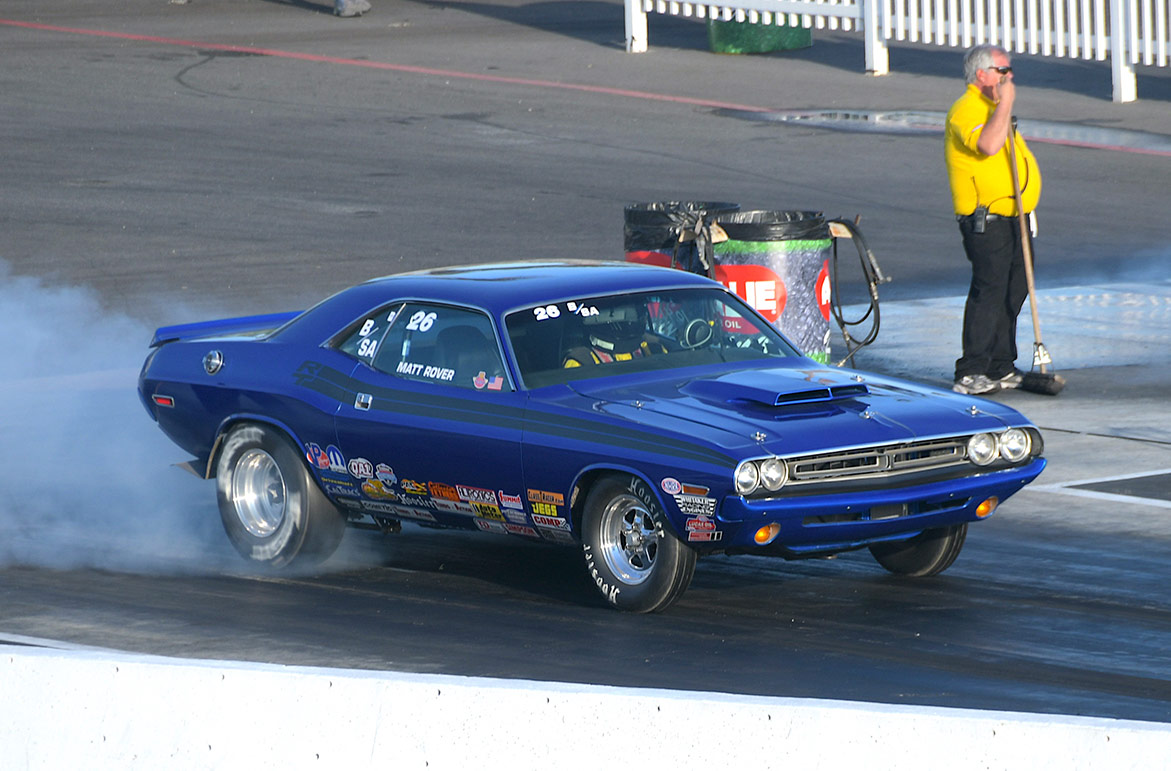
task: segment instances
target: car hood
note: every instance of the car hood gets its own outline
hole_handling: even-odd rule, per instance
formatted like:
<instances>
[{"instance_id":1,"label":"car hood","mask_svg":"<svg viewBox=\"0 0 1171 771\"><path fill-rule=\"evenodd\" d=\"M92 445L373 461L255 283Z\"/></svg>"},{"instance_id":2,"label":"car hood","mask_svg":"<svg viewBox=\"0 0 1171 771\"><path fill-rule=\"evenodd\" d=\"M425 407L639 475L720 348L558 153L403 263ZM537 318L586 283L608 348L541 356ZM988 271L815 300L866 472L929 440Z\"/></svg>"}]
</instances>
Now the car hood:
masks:
<instances>
[{"instance_id":1,"label":"car hood","mask_svg":"<svg viewBox=\"0 0 1171 771\"><path fill-rule=\"evenodd\" d=\"M1025 425L1029 422L1015 410L991 401L854 370L826 367L806 358L782 365L722 372L687 378L648 375L637 380L610 378L572 383L573 390L590 402L589 409L708 442L731 451L754 451L787 456L847 447L892 443L1002 429L1008 425Z\"/></svg>"}]
</instances>

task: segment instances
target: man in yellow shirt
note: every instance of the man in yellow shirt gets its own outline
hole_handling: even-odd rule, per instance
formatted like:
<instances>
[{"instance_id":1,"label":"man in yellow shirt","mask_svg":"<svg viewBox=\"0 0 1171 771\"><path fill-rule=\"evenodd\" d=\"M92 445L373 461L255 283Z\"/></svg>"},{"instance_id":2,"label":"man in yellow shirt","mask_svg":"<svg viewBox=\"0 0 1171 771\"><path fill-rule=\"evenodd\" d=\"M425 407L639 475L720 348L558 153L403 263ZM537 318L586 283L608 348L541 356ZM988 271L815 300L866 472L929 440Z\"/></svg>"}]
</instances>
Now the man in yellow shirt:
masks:
<instances>
[{"instance_id":1,"label":"man in yellow shirt","mask_svg":"<svg viewBox=\"0 0 1171 771\"><path fill-rule=\"evenodd\" d=\"M1012 110L1016 96L1010 57L1001 47L980 44L967 51L964 62L967 90L952 106L946 118L945 155L954 206L966 255L972 266L972 278L964 314L961 358L956 361L954 390L961 393L982 394L1019 386L1023 375L1016 367L1016 320L1027 295L1020 227L1018 223L1007 141L1014 137L1023 208L1030 217L1039 199L1042 179L1035 159L1022 138L1012 130Z\"/></svg>"}]
</instances>

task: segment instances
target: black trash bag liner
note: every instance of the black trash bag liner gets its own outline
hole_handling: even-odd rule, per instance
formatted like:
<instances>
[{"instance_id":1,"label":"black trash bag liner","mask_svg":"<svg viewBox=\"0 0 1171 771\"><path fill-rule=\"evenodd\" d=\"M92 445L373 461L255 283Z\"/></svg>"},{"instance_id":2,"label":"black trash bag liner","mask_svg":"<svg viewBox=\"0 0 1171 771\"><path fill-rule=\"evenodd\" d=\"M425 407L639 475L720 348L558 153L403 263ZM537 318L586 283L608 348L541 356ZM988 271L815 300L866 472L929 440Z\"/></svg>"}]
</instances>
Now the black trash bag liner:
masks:
<instances>
[{"instance_id":1,"label":"black trash bag liner","mask_svg":"<svg viewBox=\"0 0 1171 771\"><path fill-rule=\"evenodd\" d=\"M822 239L829 238L829 228L822 212L810 211L765 211L740 211L717 215L717 222L731 240L752 242L789 240Z\"/></svg>"},{"instance_id":2,"label":"black trash bag liner","mask_svg":"<svg viewBox=\"0 0 1171 771\"><path fill-rule=\"evenodd\" d=\"M713 275L714 265L712 250L711 225L715 218L737 212L739 204L724 202L693 202L656 202L627 205L624 212L624 243L628 261L652 262L708 276Z\"/></svg>"}]
</instances>

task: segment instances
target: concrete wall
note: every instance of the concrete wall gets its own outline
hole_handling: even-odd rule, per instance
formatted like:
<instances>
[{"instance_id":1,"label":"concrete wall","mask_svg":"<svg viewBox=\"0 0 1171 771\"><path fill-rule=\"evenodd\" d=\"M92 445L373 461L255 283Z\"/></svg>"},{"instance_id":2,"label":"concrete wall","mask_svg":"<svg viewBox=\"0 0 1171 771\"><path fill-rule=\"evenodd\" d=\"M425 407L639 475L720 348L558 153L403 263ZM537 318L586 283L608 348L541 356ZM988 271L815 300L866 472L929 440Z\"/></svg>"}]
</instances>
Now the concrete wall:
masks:
<instances>
[{"instance_id":1,"label":"concrete wall","mask_svg":"<svg viewBox=\"0 0 1171 771\"><path fill-rule=\"evenodd\" d=\"M690 769L948 769L1171 769L1171 724L672 691L172 659L87 651L64 651L0 646L0 769L133 769L137 768L356 769Z\"/></svg>"}]
</instances>

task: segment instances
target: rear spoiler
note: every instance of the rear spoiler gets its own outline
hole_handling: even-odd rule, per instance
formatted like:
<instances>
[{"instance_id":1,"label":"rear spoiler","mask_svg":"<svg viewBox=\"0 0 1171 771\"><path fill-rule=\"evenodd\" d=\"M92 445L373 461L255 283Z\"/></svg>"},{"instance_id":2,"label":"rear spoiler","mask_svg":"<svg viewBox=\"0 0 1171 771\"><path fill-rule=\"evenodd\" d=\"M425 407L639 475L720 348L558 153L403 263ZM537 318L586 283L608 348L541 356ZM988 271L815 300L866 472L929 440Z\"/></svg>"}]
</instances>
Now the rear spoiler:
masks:
<instances>
[{"instance_id":1,"label":"rear spoiler","mask_svg":"<svg viewBox=\"0 0 1171 771\"><path fill-rule=\"evenodd\" d=\"M223 319L162 327L157 329L150 344L152 348L176 341L194 338L231 335L263 336L274 331L287 322L300 315L304 311L293 311L280 313Z\"/></svg>"}]
</instances>

